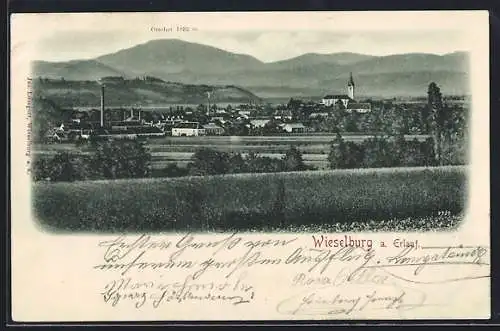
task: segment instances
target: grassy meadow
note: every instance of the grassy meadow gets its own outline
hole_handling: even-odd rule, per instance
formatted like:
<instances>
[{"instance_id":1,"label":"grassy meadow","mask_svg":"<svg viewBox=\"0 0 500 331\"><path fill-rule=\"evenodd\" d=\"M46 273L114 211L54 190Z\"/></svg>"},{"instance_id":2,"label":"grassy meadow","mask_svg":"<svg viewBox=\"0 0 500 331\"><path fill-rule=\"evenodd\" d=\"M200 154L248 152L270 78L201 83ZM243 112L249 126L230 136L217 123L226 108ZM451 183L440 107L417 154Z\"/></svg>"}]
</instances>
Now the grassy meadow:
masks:
<instances>
[{"instance_id":1,"label":"grassy meadow","mask_svg":"<svg viewBox=\"0 0 500 331\"><path fill-rule=\"evenodd\" d=\"M319 230L328 231L399 231L448 229L460 222L460 216L464 211L467 188L467 167L459 166L448 167L339 170L269 174L245 174L196 177L44 183L33 183L32 198L35 218L45 228L57 231L108 232L189 231L315 231Z\"/></svg>"}]
</instances>

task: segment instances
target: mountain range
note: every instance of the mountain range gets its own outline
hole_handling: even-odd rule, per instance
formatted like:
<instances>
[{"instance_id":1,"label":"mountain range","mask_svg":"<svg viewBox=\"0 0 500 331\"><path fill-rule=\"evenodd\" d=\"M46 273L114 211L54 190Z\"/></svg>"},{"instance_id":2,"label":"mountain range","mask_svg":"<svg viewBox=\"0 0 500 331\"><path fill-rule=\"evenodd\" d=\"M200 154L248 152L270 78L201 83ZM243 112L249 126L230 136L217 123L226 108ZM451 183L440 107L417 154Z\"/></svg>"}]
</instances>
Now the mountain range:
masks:
<instances>
[{"instance_id":1,"label":"mountain range","mask_svg":"<svg viewBox=\"0 0 500 331\"><path fill-rule=\"evenodd\" d=\"M357 95L371 97L424 96L428 85L432 80L440 86L444 95L460 95L469 93L469 54L465 52L458 52L441 55L418 53L382 56L377 56L353 53L318 54L312 53L304 54L290 59L267 63L245 54L237 54L210 46L173 39L161 39L151 41L92 59L57 62L36 61L32 64L34 77L58 78L62 77L68 80L93 80L108 76L121 76L129 78L146 75L160 78L168 82L177 82L185 84L234 85L241 87L261 97L319 96L329 93L345 93L345 86L350 73L353 72Z\"/></svg>"}]
</instances>

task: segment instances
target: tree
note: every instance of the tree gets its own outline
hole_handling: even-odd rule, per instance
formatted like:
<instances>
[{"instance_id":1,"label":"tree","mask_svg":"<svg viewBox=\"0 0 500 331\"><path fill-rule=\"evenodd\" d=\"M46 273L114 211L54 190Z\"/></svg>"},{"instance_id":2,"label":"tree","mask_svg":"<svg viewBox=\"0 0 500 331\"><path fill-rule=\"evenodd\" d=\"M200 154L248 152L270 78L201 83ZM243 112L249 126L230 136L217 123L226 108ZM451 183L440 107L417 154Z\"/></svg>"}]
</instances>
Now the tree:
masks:
<instances>
[{"instance_id":1,"label":"tree","mask_svg":"<svg viewBox=\"0 0 500 331\"><path fill-rule=\"evenodd\" d=\"M199 104L196 109L197 112L205 112L206 110L206 106L203 104Z\"/></svg>"},{"instance_id":2,"label":"tree","mask_svg":"<svg viewBox=\"0 0 500 331\"><path fill-rule=\"evenodd\" d=\"M384 125L381 114L382 110L380 109L373 109L375 110L370 113L369 114L369 121L370 125L369 126L369 130L375 132L380 132L384 131Z\"/></svg>"},{"instance_id":3,"label":"tree","mask_svg":"<svg viewBox=\"0 0 500 331\"><path fill-rule=\"evenodd\" d=\"M244 159L243 158L240 153L236 153L232 155L231 155L229 159L229 172L232 173L243 173L247 172L247 166Z\"/></svg>"},{"instance_id":4,"label":"tree","mask_svg":"<svg viewBox=\"0 0 500 331\"><path fill-rule=\"evenodd\" d=\"M287 109L293 110L297 110L299 109L302 102L301 100L291 98L287 104Z\"/></svg>"},{"instance_id":5,"label":"tree","mask_svg":"<svg viewBox=\"0 0 500 331\"><path fill-rule=\"evenodd\" d=\"M207 175L211 175L224 174L229 172L230 166L230 157L228 153L221 152L208 148L201 148L195 152L191 158L191 161L189 165L189 174L198 176Z\"/></svg>"},{"instance_id":6,"label":"tree","mask_svg":"<svg viewBox=\"0 0 500 331\"><path fill-rule=\"evenodd\" d=\"M404 134L400 132L396 135L394 140L392 142L390 149L392 149L393 165L396 166L406 165L405 166L409 165L405 163L410 149L412 144L407 141ZM414 164L417 165L419 164Z\"/></svg>"},{"instance_id":7,"label":"tree","mask_svg":"<svg viewBox=\"0 0 500 331\"><path fill-rule=\"evenodd\" d=\"M338 110L345 110L346 108L344 103L340 98L335 104L335 108Z\"/></svg>"},{"instance_id":8,"label":"tree","mask_svg":"<svg viewBox=\"0 0 500 331\"><path fill-rule=\"evenodd\" d=\"M332 141L328 158L329 163L331 169L357 168L362 167L363 160L364 156L364 152L363 148L364 147L352 142L345 142L342 136L338 132L336 138Z\"/></svg>"},{"instance_id":9,"label":"tree","mask_svg":"<svg viewBox=\"0 0 500 331\"><path fill-rule=\"evenodd\" d=\"M289 150L287 150L284 157L283 158L285 169L285 171L302 171L307 169L307 167L304 162L302 155L302 154L295 146L291 146Z\"/></svg>"},{"instance_id":10,"label":"tree","mask_svg":"<svg viewBox=\"0 0 500 331\"><path fill-rule=\"evenodd\" d=\"M431 120L430 115L430 110L428 105L423 106L425 107L420 108L420 126L421 132L427 134L431 132L430 123Z\"/></svg>"},{"instance_id":11,"label":"tree","mask_svg":"<svg viewBox=\"0 0 500 331\"><path fill-rule=\"evenodd\" d=\"M262 135L272 135L277 134L283 132L281 128L276 121L272 120L271 120L262 127L261 132Z\"/></svg>"},{"instance_id":12,"label":"tree","mask_svg":"<svg viewBox=\"0 0 500 331\"><path fill-rule=\"evenodd\" d=\"M179 167L176 163L171 163L166 167L156 172L156 176L159 177L179 177L186 176L188 173L188 169Z\"/></svg>"},{"instance_id":13,"label":"tree","mask_svg":"<svg viewBox=\"0 0 500 331\"><path fill-rule=\"evenodd\" d=\"M88 179L93 177L92 170L90 167L89 161L82 155L77 155L66 152L60 152L50 159L40 158L36 159L33 164L32 175L34 181L44 180L57 181L71 181Z\"/></svg>"},{"instance_id":14,"label":"tree","mask_svg":"<svg viewBox=\"0 0 500 331\"><path fill-rule=\"evenodd\" d=\"M343 127L346 132L358 132L359 130L358 126L359 120L359 115L358 113L354 111L355 112L345 114L344 119L344 123Z\"/></svg>"},{"instance_id":15,"label":"tree","mask_svg":"<svg viewBox=\"0 0 500 331\"><path fill-rule=\"evenodd\" d=\"M340 168L342 163L342 159L344 155L346 147L345 146L345 142L341 135L337 131L336 138L331 142L330 151L328 156L328 160L330 167L330 168L335 169Z\"/></svg>"},{"instance_id":16,"label":"tree","mask_svg":"<svg viewBox=\"0 0 500 331\"><path fill-rule=\"evenodd\" d=\"M155 118L151 112L146 111L141 113L141 119L145 121L146 122L150 122L154 121Z\"/></svg>"},{"instance_id":17,"label":"tree","mask_svg":"<svg viewBox=\"0 0 500 331\"><path fill-rule=\"evenodd\" d=\"M320 131L329 132L338 132L341 128L340 129L338 119L332 116L320 121L317 125L317 126Z\"/></svg>"},{"instance_id":18,"label":"tree","mask_svg":"<svg viewBox=\"0 0 500 331\"><path fill-rule=\"evenodd\" d=\"M64 111L59 107L52 101L43 97L36 96L32 98L32 103L33 119L31 123L31 135L32 139L36 142L44 141L45 136L48 131L56 126L61 123L63 116Z\"/></svg>"},{"instance_id":19,"label":"tree","mask_svg":"<svg viewBox=\"0 0 500 331\"><path fill-rule=\"evenodd\" d=\"M373 168L386 167L397 166L397 158L399 157L391 147L387 139L383 137L375 137L367 139L363 144L364 150L364 161L363 163L364 167Z\"/></svg>"},{"instance_id":20,"label":"tree","mask_svg":"<svg viewBox=\"0 0 500 331\"><path fill-rule=\"evenodd\" d=\"M255 152L251 152L245 157L246 168L246 172L255 173L272 173L285 171L284 160L278 159L267 157L262 157L258 156Z\"/></svg>"},{"instance_id":21,"label":"tree","mask_svg":"<svg viewBox=\"0 0 500 331\"><path fill-rule=\"evenodd\" d=\"M135 140L112 140L108 141L102 141L94 143L95 152L92 159L92 168L104 178L112 179L125 178L136 178L147 177L150 173L151 154L148 152L143 143Z\"/></svg>"},{"instance_id":22,"label":"tree","mask_svg":"<svg viewBox=\"0 0 500 331\"><path fill-rule=\"evenodd\" d=\"M435 82L429 83L427 95L428 94L427 104L428 110L432 124L430 125L431 131L434 137L435 149L435 154L438 165L442 164L443 135L444 128L447 118L447 113L443 106L442 95L439 88Z\"/></svg>"},{"instance_id":23,"label":"tree","mask_svg":"<svg viewBox=\"0 0 500 331\"><path fill-rule=\"evenodd\" d=\"M291 111L293 119L296 120L302 119L301 118L301 107L302 101L300 100L291 98L288 103L287 105L287 109Z\"/></svg>"},{"instance_id":24,"label":"tree","mask_svg":"<svg viewBox=\"0 0 500 331\"><path fill-rule=\"evenodd\" d=\"M428 138L428 139L420 144L420 152L422 156L422 165L427 166L432 166L436 164L436 160L434 146L434 142L432 138Z\"/></svg>"},{"instance_id":25,"label":"tree","mask_svg":"<svg viewBox=\"0 0 500 331\"><path fill-rule=\"evenodd\" d=\"M245 136L249 135L249 130L245 123L232 123L227 129L228 134L234 136Z\"/></svg>"}]
</instances>

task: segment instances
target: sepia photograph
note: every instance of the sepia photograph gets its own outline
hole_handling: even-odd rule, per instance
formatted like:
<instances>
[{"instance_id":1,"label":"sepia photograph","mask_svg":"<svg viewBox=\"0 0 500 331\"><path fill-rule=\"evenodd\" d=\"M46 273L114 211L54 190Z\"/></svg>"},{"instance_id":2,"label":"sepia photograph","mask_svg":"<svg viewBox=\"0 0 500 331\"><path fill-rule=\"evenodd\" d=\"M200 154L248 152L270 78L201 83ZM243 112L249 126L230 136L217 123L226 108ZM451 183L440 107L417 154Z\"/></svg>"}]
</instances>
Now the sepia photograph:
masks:
<instances>
[{"instance_id":1,"label":"sepia photograph","mask_svg":"<svg viewBox=\"0 0 500 331\"><path fill-rule=\"evenodd\" d=\"M490 318L489 110L488 13L484 11L346 12L63 13L15 14L11 20L12 307L14 321L225 321Z\"/></svg>"},{"instance_id":2,"label":"sepia photograph","mask_svg":"<svg viewBox=\"0 0 500 331\"><path fill-rule=\"evenodd\" d=\"M470 104L471 94L467 45L460 31L438 32L432 35L417 31L349 32L315 31L252 31L212 33L208 39L194 27L152 27L150 37L130 47L134 38L119 31L110 33L57 31L39 41L39 58L33 61L29 85L32 92L32 151L33 207L38 222L49 231L102 231L106 232L169 231L424 231L453 230L460 224L466 203ZM187 29L189 37L160 38L155 30L167 35L174 29ZM284 41L282 46L267 42L272 38Z\"/></svg>"}]
</instances>

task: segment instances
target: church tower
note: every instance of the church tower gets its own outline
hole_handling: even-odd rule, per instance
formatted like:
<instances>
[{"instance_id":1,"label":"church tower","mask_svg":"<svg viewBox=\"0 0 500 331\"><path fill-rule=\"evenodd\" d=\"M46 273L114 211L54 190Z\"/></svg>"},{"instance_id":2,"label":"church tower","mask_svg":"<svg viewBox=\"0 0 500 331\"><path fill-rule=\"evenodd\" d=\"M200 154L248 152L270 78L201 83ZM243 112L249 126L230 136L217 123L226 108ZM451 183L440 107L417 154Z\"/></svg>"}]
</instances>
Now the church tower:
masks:
<instances>
[{"instance_id":1,"label":"church tower","mask_svg":"<svg viewBox=\"0 0 500 331\"><path fill-rule=\"evenodd\" d=\"M352 99L354 100L354 94L355 86L352 74L352 72L351 71L350 76L347 86L348 96Z\"/></svg>"}]
</instances>

